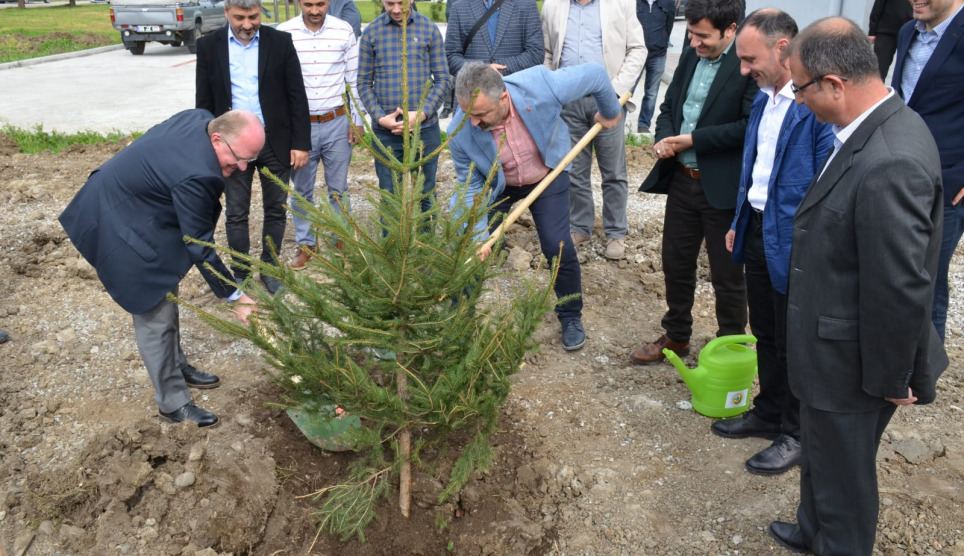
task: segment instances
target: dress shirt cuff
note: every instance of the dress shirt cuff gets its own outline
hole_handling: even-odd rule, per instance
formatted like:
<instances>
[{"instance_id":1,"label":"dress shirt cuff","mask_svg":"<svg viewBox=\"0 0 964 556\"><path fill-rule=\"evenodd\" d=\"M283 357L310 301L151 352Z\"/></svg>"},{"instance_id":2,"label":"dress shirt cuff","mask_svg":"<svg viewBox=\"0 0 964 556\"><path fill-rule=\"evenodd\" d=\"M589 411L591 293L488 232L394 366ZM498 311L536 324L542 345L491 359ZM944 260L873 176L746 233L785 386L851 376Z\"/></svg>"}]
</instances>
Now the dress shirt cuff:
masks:
<instances>
[{"instance_id":1,"label":"dress shirt cuff","mask_svg":"<svg viewBox=\"0 0 964 556\"><path fill-rule=\"evenodd\" d=\"M241 298L242 295L244 295L243 291L239 289L237 289L226 299L230 302L234 302Z\"/></svg>"}]
</instances>

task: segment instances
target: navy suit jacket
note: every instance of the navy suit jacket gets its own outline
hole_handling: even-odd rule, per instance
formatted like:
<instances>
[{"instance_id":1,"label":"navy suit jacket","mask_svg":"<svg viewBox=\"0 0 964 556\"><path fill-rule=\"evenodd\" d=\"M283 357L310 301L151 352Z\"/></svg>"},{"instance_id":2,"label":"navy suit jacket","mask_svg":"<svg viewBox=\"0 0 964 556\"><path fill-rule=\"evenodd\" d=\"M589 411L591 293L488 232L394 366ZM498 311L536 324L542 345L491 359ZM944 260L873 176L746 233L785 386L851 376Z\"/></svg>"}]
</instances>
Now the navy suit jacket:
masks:
<instances>
[{"instance_id":1,"label":"navy suit jacket","mask_svg":"<svg viewBox=\"0 0 964 556\"><path fill-rule=\"evenodd\" d=\"M833 146L834 138L831 125L818 122L809 107L793 103L789 108L781 126L767 192L767 198L763 218L763 236L766 261L772 287L781 294L786 295L794 215L810 184L819 171ZM748 124L743 150L742 169L734 219L731 229L736 231L732 255L734 262L744 264L744 241L753 209L746 197L751 186L753 168L757 158L758 131L767 103L771 102L769 96L761 90L754 102Z\"/></svg>"},{"instance_id":2,"label":"navy suit jacket","mask_svg":"<svg viewBox=\"0 0 964 556\"><path fill-rule=\"evenodd\" d=\"M261 25L259 32L258 72L260 104L265 125L266 143L281 163L286 166L290 158L290 150L310 151L310 123L307 99L299 59L293 44L291 34ZM206 109L217 117L232 109L232 96L228 48L228 34L231 29L227 26L198 40L196 79L196 108Z\"/></svg>"},{"instance_id":3,"label":"navy suit jacket","mask_svg":"<svg viewBox=\"0 0 964 556\"><path fill-rule=\"evenodd\" d=\"M157 306L177 285L192 265L197 267L217 297L228 297L236 288L231 273L212 247L185 242L185 236L213 243L215 227L221 211L220 197L224 189L222 171L206 130L213 116L205 110L187 110L176 115L156 126L94 171L58 219L76 248L95 269L106 290L123 309L133 314L145 313ZM230 282L217 277L216 272Z\"/></svg>"},{"instance_id":4,"label":"navy suit jacket","mask_svg":"<svg viewBox=\"0 0 964 556\"><path fill-rule=\"evenodd\" d=\"M504 76L531 67L542 64L544 56L544 45L542 28L536 0L506 0L499 9L497 29L494 44L490 39L486 23L481 26L468 45L464 43L469 32L487 10L481 0L460 1L450 7L445 39L445 47L450 75L456 75L465 62L474 60L505 65Z\"/></svg>"},{"instance_id":5,"label":"navy suit jacket","mask_svg":"<svg viewBox=\"0 0 964 556\"><path fill-rule=\"evenodd\" d=\"M906 98L901 87L903 70L912 39L916 36L915 21L910 21L902 27L898 36L896 62L893 74L892 86L911 109L920 115L933 135L940 155L945 205L950 205L954 197L964 185L964 9L950 23L922 72L912 98Z\"/></svg>"}]
</instances>

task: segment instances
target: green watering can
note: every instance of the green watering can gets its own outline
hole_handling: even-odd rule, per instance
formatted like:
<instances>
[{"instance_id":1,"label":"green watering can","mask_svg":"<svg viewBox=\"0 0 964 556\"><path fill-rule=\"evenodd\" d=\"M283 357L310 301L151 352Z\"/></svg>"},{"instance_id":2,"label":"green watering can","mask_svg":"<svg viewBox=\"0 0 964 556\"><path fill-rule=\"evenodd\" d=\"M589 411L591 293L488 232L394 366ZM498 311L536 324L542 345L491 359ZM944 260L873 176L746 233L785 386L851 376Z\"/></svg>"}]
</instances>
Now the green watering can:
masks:
<instances>
[{"instance_id":1,"label":"green watering can","mask_svg":"<svg viewBox=\"0 0 964 556\"><path fill-rule=\"evenodd\" d=\"M757 361L756 352L743 344L748 343L756 343L757 339L751 335L731 335L718 337L708 343L700 353L697 368L693 369L686 367L676 353L668 349L663 349L663 353L676 368L692 393L691 403L694 409L701 414L714 418L731 417L741 414L748 409L749 395L753 380L757 373Z\"/></svg>"}]
</instances>

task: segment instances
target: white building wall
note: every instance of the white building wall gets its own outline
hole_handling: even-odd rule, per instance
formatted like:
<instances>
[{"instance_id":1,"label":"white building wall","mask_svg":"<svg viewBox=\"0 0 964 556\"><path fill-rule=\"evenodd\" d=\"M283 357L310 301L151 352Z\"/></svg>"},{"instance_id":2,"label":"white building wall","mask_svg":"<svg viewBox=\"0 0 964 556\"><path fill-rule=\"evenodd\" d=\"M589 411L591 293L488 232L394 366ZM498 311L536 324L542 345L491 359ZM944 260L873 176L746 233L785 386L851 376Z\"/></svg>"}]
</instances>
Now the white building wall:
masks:
<instances>
[{"instance_id":1,"label":"white building wall","mask_svg":"<svg viewBox=\"0 0 964 556\"><path fill-rule=\"evenodd\" d=\"M772 7L785 11L795 19L801 29L820 18L831 16L842 16L855 21L863 30L868 28L869 15L873 4L873 0L747 0L747 13L766 7Z\"/></svg>"}]
</instances>

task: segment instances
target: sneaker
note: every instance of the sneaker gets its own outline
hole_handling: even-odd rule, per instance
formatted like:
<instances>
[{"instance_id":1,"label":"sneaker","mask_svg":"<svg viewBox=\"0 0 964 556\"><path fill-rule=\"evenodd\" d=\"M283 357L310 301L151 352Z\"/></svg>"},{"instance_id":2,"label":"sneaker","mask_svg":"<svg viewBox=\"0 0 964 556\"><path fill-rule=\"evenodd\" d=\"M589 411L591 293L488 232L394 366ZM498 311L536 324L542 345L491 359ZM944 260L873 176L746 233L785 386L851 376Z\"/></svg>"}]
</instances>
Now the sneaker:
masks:
<instances>
[{"instance_id":1,"label":"sneaker","mask_svg":"<svg viewBox=\"0 0 964 556\"><path fill-rule=\"evenodd\" d=\"M572 241L574 246L577 246L590 240L590 238L581 234L577 232L572 232L571 235Z\"/></svg>"},{"instance_id":2,"label":"sneaker","mask_svg":"<svg viewBox=\"0 0 964 556\"><path fill-rule=\"evenodd\" d=\"M645 126L638 126L636 132L639 134L650 134L650 128Z\"/></svg>"},{"instance_id":3,"label":"sneaker","mask_svg":"<svg viewBox=\"0 0 964 556\"><path fill-rule=\"evenodd\" d=\"M625 240L622 238L612 238L607 244L605 255L606 258L612 260L617 260L622 259L625 253Z\"/></svg>"},{"instance_id":4,"label":"sneaker","mask_svg":"<svg viewBox=\"0 0 964 556\"><path fill-rule=\"evenodd\" d=\"M566 351L573 351L578 350L584 346L586 337L581 321L578 317L562 322L562 338L563 346Z\"/></svg>"}]
</instances>

